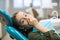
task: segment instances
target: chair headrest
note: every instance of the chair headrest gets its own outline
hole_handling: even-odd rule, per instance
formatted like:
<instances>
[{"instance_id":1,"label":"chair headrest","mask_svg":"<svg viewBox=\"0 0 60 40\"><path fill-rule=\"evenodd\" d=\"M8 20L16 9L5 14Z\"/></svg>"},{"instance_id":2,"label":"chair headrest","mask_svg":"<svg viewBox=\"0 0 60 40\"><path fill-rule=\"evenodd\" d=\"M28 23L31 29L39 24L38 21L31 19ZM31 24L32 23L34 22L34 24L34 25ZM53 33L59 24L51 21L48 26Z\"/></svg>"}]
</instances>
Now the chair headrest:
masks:
<instances>
[{"instance_id":1,"label":"chair headrest","mask_svg":"<svg viewBox=\"0 0 60 40\"><path fill-rule=\"evenodd\" d=\"M8 25L12 26L12 19L10 14L4 10L1 10L0 8L0 15L2 15L7 19L9 24Z\"/></svg>"}]
</instances>

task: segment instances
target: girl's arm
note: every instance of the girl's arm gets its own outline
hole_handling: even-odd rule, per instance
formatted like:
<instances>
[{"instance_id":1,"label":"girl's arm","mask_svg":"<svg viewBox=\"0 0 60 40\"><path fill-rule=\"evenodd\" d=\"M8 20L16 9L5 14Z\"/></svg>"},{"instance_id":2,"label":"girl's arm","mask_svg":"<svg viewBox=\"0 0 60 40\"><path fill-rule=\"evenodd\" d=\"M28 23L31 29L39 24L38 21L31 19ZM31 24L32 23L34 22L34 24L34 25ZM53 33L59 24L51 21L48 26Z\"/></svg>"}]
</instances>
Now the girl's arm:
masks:
<instances>
[{"instance_id":1,"label":"girl's arm","mask_svg":"<svg viewBox=\"0 0 60 40\"><path fill-rule=\"evenodd\" d=\"M46 32L51 31L45 27L44 27L40 25L39 25L37 20L33 20L32 23L34 26L35 27L42 32Z\"/></svg>"}]
</instances>

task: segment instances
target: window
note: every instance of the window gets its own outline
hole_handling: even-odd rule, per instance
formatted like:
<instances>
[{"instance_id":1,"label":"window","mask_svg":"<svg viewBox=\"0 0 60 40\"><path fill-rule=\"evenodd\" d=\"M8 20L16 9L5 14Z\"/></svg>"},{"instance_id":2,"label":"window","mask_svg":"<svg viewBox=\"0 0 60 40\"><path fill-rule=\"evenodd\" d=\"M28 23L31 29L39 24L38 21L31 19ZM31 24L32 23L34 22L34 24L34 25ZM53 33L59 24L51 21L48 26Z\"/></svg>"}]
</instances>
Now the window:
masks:
<instances>
[{"instance_id":1,"label":"window","mask_svg":"<svg viewBox=\"0 0 60 40\"><path fill-rule=\"evenodd\" d=\"M14 8L23 8L23 0L14 0L13 3Z\"/></svg>"},{"instance_id":2,"label":"window","mask_svg":"<svg viewBox=\"0 0 60 40\"><path fill-rule=\"evenodd\" d=\"M23 8L24 7L25 8L30 6L30 3L34 4L33 5L33 7L37 7L38 9L38 7L45 8L52 8L52 0L14 0L13 3L13 7L16 8Z\"/></svg>"},{"instance_id":3,"label":"window","mask_svg":"<svg viewBox=\"0 0 60 40\"><path fill-rule=\"evenodd\" d=\"M33 0L33 7L40 7L41 5L41 0Z\"/></svg>"},{"instance_id":4,"label":"window","mask_svg":"<svg viewBox=\"0 0 60 40\"><path fill-rule=\"evenodd\" d=\"M32 0L24 0L24 7L29 7L30 5L31 2L32 4Z\"/></svg>"},{"instance_id":5,"label":"window","mask_svg":"<svg viewBox=\"0 0 60 40\"><path fill-rule=\"evenodd\" d=\"M52 0L42 0L42 6L41 4L42 8L52 8Z\"/></svg>"}]
</instances>

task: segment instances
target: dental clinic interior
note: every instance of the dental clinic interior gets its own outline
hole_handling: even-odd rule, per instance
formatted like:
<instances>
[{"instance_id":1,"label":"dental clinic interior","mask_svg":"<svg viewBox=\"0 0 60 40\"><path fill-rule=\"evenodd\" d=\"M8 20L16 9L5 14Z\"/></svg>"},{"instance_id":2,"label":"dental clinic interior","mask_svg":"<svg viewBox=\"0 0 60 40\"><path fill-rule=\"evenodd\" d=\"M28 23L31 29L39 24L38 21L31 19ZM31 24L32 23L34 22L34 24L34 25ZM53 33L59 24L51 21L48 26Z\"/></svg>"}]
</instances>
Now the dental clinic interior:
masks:
<instances>
[{"instance_id":1,"label":"dental clinic interior","mask_svg":"<svg viewBox=\"0 0 60 40\"><path fill-rule=\"evenodd\" d=\"M39 19L41 23L41 24L45 26L47 25L48 25L49 29L51 25L53 28L54 26L54 30L55 29L57 34L60 36L60 0L0 0L0 40L28 40L21 32L17 32L19 31L14 28L9 27L13 25L12 19L11 19L15 12L21 11L25 12L29 14L29 13L33 16L37 18L41 18ZM49 23L47 23L48 22L49 20ZM45 25L45 24L45 23L47 24ZM43 24L43 22L44 22L44 23Z\"/></svg>"}]
</instances>

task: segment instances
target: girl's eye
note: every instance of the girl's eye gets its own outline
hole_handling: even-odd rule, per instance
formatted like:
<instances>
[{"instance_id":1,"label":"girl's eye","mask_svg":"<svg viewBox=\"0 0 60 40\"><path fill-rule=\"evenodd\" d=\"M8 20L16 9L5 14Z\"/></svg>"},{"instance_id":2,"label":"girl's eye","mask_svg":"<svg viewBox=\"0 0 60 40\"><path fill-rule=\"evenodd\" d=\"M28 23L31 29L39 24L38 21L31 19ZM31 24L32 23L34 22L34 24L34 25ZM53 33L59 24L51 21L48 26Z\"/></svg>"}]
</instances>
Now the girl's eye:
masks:
<instances>
[{"instance_id":1,"label":"girl's eye","mask_svg":"<svg viewBox=\"0 0 60 40\"><path fill-rule=\"evenodd\" d=\"M24 16L27 17L27 15Z\"/></svg>"},{"instance_id":2,"label":"girl's eye","mask_svg":"<svg viewBox=\"0 0 60 40\"><path fill-rule=\"evenodd\" d=\"M21 23L24 23L24 21L21 21Z\"/></svg>"}]
</instances>

